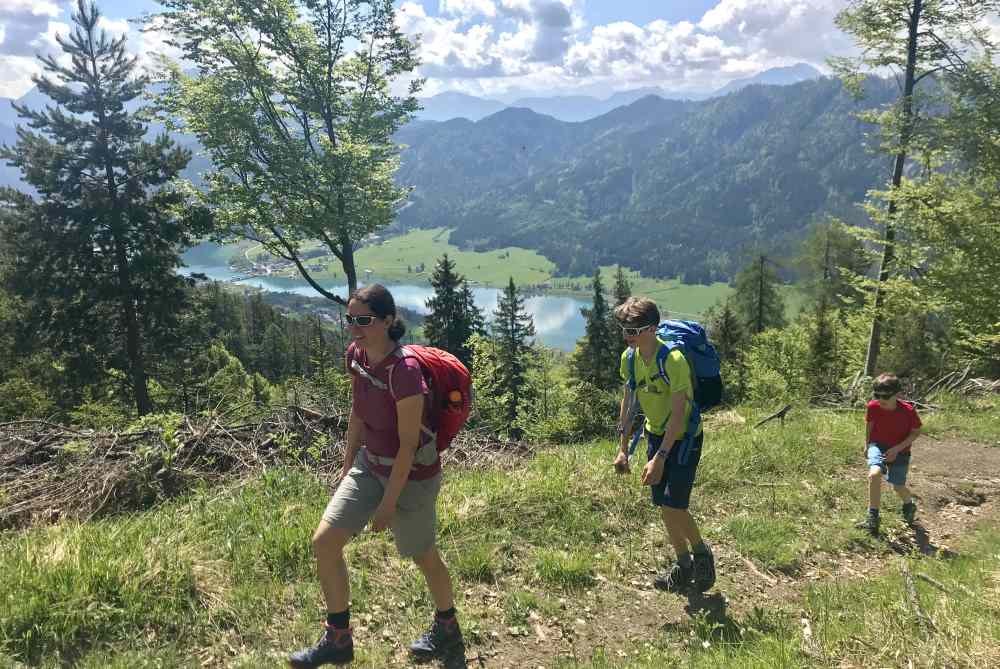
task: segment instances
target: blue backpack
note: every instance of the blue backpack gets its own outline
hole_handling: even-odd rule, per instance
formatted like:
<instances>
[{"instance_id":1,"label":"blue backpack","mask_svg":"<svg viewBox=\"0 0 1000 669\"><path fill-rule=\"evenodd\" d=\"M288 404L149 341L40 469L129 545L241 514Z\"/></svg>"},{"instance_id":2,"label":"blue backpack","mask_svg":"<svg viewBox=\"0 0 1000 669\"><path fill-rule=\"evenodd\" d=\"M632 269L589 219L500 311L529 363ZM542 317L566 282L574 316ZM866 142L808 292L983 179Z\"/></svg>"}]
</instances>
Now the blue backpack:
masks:
<instances>
[{"instance_id":1,"label":"blue backpack","mask_svg":"<svg viewBox=\"0 0 1000 669\"><path fill-rule=\"evenodd\" d=\"M723 384L721 376L721 361L715 348L709 341L703 327L698 322L682 320L667 320L660 324L655 332L660 345L656 355L656 362L659 375L669 386L669 380L665 368L665 361L670 352L677 349L682 352L691 369L694 386L694 408L691 418L716 406L721 402ZM627 356L629 377L628 384L633 391L636 387L635 366L635 349L629 349Z\"/></svg>"}]
</instances>

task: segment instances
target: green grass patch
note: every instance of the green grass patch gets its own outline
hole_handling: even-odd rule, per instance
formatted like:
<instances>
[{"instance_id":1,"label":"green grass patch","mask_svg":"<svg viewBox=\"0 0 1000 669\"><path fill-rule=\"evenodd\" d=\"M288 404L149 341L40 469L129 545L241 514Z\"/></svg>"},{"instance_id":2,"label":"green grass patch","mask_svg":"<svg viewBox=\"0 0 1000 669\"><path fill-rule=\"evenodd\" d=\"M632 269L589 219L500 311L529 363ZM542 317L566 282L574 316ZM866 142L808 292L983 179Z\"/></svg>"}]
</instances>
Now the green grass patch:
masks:
<instances>
[{"instance_id":1,"label":"green grass patch","mask_svg":"<svg viewBox=\"0 0 1000 669\"><path fill-rule=\"evenodd\" d=\"M995 395L971 398L947 394L934 396L933 401L941 406L943 410L922 415L925 433L933 438L958 437L992 446L1000 446L1000 399ZM916 448L922 447L918 440ZM927 447L927 439L923 439Z\"/></svg>"},{"instance_id":2,"label":"green grass patch","mask_svg":"<svg viewBox=\"0 0 1000 669\"><path fill-rule=\"evenodd\" d=\"M536 555L533 567L535 577L543 583L565 589L579 589L592 585L594 581L592 564L590 556L579 550L540 549Z\"/></svg>"},{"instance_id":3,"label":"green grass patch","mask_svg":"<svg viewBox=\"0 0 1000 669\"><path fill-rule=\"evenodd\" d=\"M282 666L283 653L315 641L323 608L309 540L329 495L327 486L306 469L274 469L230 488L204 489L136 515L0 534L0 665L108 667ZM865 642L879 648L875 663L895 667L889 654L916 643L917 657L936 658L937 666L990 666L987 640L996 638L995 602L1000 601L1000 535L986 530L955 559L912 560L909 567L943 583L950 595L923 581L917 582L921 603L944 632L923 638L906 612L899 569L852 525L863 509L865 490L861 414L795 410L785 423L750 428L763 412L739 408L747 423L708 430L691 509L710 541L736 550L764 567L790 572L811 559L851 551L890 565L883 579L816 587L805 603L815 642L804 650L800 614L778 602L770 609L738 614L693 610L691 620L622 655L594 656L592 666L673 666L780 667L866 664ZM604 580L626 585L672 557L658 514L638 480L642 457L630 475L616 477L610 465L615 446L606 441L546 449L513 471L450 471L439 504L439 543L455 577L458 605L470 637L498 628L530 626L533 611L546 619L572 617L579 603L605 591ZM391 535L365 532L348 547L355 624L364 629L356 667L383 667L396 662L392 641L418 636L433 608L419 569L397 556ZM904 624L903 636L879 639L893 615Z\"/></svg>"},{"instance_id":4,"label":"green grass patch","mask_svg":"<svg viewBox=\"0 0 1000 669\"><path fill-rule=\"evenodd\" d=\"M726 530L740 552L757 560L767 566L781 571L792 572L798 565L803 546L799 539L800 529L793 523L788 520L768 515L755 515L733 518L726 523Z\"/></svg>"}]
</instances>

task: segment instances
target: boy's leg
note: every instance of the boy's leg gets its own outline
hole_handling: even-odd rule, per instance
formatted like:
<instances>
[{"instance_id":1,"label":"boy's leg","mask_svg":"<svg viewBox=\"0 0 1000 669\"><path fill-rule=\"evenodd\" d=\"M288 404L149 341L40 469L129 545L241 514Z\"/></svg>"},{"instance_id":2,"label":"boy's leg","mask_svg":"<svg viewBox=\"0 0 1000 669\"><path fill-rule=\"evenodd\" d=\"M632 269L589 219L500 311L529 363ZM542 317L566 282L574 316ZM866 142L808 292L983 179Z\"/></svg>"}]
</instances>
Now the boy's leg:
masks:
<instances>
[{"instance_id":1,"label":"boy's leg","mask_svg":"<svg viewBox=\"0 0 1000 669\"><path fill-rule=\"evenodd\" d=\"M887 479L903 503L902 508L902 513L904 520L908 523L912 524L914 520L915 516L916 507L913 501L911 492L905 484L907 479L910 458L909 454L897 456L896 460L889 465Z\"/></svg>"},{"instance_id":2,"label":"boy's leg","mask_svg":"<svg viewBox=\"0 0 1000 669\"><path fill-rule=\"evenodd\" d=\"M665 467L663 480L654 490L654 504L661 507L661 514L669 536L678 556L678 562L665 577L657 579L657 586L676 591L673 581L680 579L693 579L695 587L701 591L708 590L715 582L714 558L709 549L704 543L697 525L688 510L691 493L701 452L702 434L693 439L677 442L672 449Z\"/></svg>"},{"instance_id":3,"label":"boy's leg","mask_svg":"<svg viewBox=\"0 0 1000 669\"><path fill-rule=\"evenodd\" d=\"M878 536L880 523L879 512L881 497L881 479L886 470L884 458L881 450L877 444L871 443L867 451L868 476L868 510L865 519L858 526L865 529L873 536Z\"/></svg>"},{"instance_id":4,"label":"boy's leg","mask_svg":"<svg viewBox=\"0 0 1000 669\"><path fill-rule=\"evenodd\" d=\"M869 468L868 477L868 506L869 510L878 510L880 506L882 475L882 470L878 467L873 467Z\"/></svg>"}]
</instances>

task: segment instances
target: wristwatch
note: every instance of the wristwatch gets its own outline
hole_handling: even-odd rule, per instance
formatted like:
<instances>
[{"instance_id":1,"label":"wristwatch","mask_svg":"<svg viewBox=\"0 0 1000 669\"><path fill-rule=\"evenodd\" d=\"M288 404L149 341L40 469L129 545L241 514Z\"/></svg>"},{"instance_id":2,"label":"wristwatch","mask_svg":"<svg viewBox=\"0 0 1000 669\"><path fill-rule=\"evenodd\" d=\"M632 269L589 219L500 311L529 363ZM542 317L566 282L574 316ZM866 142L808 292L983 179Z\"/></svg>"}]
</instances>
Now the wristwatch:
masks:
<instances>
[{"instance_id":1,"label":"wristwatch","mask_svg":"<svg viewBox=\"0 0 1000 669\"><path fill-rule=\"evenodd\" d=\"M668 457L669 453L669 451L661 448L662 449L659 449L655 452L654 457L663 457L664 459Z\"/></svg>"}]
</instances>

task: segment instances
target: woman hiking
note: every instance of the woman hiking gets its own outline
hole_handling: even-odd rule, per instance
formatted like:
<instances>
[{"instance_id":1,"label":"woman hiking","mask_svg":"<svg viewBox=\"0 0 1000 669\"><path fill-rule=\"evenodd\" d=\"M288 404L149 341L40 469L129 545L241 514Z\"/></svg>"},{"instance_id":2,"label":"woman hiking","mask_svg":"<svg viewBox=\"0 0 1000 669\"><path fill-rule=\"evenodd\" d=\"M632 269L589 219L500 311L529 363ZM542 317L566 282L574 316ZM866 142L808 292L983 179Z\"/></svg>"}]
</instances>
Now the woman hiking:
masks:
<instances>
[{"instance_id":1,"label":"woman hiking","mask_svg":"<svg viewBox=\"0 0 1000 669\"><path fill-rule=\"evenodd\" d=\"M397 315L393 296L384 286L375 284L357 290L349 299L346 318L352 340L345 359L352 376L352 407L347 434L345 459L338 486L311 540L328 613L323 633L316 645L291 654L287 660L294 669L308 669L328 664L347 664L353 660L353 641L350 623L350 583L344 548L369 523L372 531L391 529L400 556L412 558L423 574L437 610L429 630L410 645L410 651L419 661L446 656L465 648L456 615L451 577L436 546L436 503L442 480L441 465L433 434L422 428L427 422L429 390L418 361L404 353L399 343L406 329Z\"/></svg>"}]
</instances>

